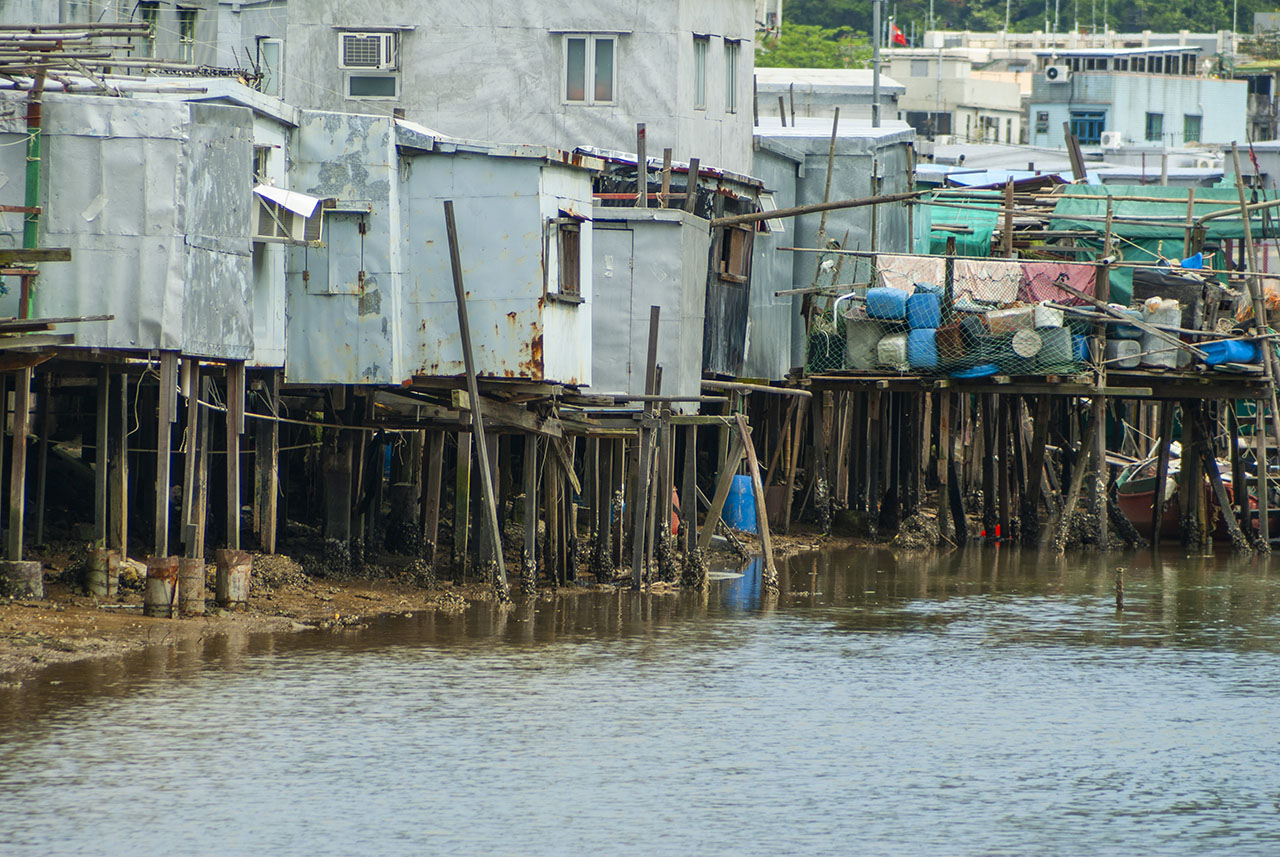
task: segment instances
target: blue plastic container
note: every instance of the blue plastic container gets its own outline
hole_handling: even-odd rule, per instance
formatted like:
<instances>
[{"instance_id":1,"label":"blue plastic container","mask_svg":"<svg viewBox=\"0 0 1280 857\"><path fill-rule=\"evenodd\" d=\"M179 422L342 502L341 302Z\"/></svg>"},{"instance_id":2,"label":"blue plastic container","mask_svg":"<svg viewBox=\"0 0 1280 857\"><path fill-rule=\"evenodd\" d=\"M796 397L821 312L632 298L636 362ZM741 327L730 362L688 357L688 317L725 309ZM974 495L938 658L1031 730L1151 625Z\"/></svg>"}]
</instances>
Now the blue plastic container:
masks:
<instances>
[{"instance_id":1,"label":"blue plastic container","mask_svg":"<svg viewBox=\"0 0 1280 857\"><path fill-rule=\"evenodd\" d=\"M953 378L974 378L987 377L998 374L1000 370L998 365L994 363L982 363L971 368L951 373Z\"/></svg>"},{"instance_id":2,"label":"blue plastic container","mask_svg":"<svg viewBox=\"0 0 1280 857\"><path fill-rule=\"evenodd\" d=\"M1116 323L1109 326L1107 333L1107 338L1118 339L1139 339L1143 334L1142 330L1134 326ZM1127 308L1120 311L1125 315L1139 320L1143 320L1143 314L1141 310L1129 309Z\"/></svg>"},{"instance_id":3,"label":"blue plastic container","mask_svg":"<svg viewBox=\"0 0 1280 857\"><path fill-rule=\"evenodd\" d=\"M734 475L730 490L722 515L723 519L728 526L736 530L751 533L757 533L757 524L756 507L751 478L746 475Z\"/></svg>"},{"instance_id":4,"label":"blue plastic container","mask_svg":"<svg viewBox=\"0 0 1280 857\"><path fill-rule=\"evenodd\" d=\"M930 371L938 369L938 352L935 329L914 329L909 332L907 346L908 363L911 369L916 370Z\"/></svg>"},{"instance_id":5,"label":"blue plastic container","mask_svg":"<svg viewBox=\"0 0 1280 857\"><path fill-rule=\"evenodd\" d=\"M907 299L907 318L908 326L912 329L935 329L941 325L941 303L938 294L927 292L917 292Z\"/></svg>"},{"instance_id":6,"label":"blue plastic container","mask_svg":"<svg viewBox=\"0 0 1280 857\"><path fill-rule=\"evenodd\" d=\"M907 318L907 295L905 291L888 287L877 287L868 290L866 296L867 316L872 319L901 321Z\"/></svg>"},{"instance_id":7,"label":"blue plastic container","mask_svg":"<svg viewBox=\"0 0 1280 857\"><path fill-rule=\"evenodd\" d=\"M1261 363L1262 355L1259 345L1255 342L1224 341L1220 342L1205 343L1198 346L1206 353L1204 363L1211 366L1226 363Z\"/></svg>"},{"instance_id":8,"label":"blue plastic container","mask_svg":"<svg viewBox=\"0 0 1280 857\"><path fill-rule=\"evenodd\" d=\"M1076 335L1071 337L1072 351L1072 359L1077 362L1087 362L1089 358L1089 350L1088 337Z\"/></svg>"}]
</instances>

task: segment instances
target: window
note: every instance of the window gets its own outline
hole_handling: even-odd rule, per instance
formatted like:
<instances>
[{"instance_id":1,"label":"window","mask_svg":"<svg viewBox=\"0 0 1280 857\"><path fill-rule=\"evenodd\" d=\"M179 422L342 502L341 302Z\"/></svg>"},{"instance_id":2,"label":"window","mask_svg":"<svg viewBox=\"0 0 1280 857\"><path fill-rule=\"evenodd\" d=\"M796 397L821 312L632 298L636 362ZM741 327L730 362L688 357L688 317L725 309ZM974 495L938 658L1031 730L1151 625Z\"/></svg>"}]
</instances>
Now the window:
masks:
<instances>
[{"instance_id":1,"label":"window","mask_svg":"<svg viewBox=\"0 0 1280 857\"><path fill-rule=\"evenodd\" d=\"M609 103L614 102L616 38L612 36L570 35L565 37L565 72L564 89L566 102L588 104Z\"/></svg>"},{"instance_id":2,"label":"window","mask_svg":"<svg viewBox=\"0 0 1280 857\"><path fill-rule=\"evenodd\" d=\"M910 73L912 77L924 77L928 76L929 61L926 59L911 59L911 69Z\"/></svg>"},{"instance_id":3,"label":"window","mask_svg":"<svg viewBox=\"0 0 1280 857\"><path fill-rule=\"evenodd\" d=\"M1129 61L1126 59L1116 59L1115 64L1116 70L1124 71L1128 70Z\"/></svg>"},{"instance_id":4,"label":"window","mask_svg":"<svg viewBox=\"0 0 1280 857\"><path fill-rule=\"evenodd\" d=\"M194 65L196 26L197 9L179 8L177 10L179 61Z\"/></svg>"},{"instance_id":5,"label":"window","mask_svg":"<svg viewBox=\"0 0 1280 857\"><path fill-rule=\"evenodd\" d=\"M154 58L156 54L156 41L159 6L157 1L137 3L137 10L140 21L148 26L148 32L141 38L141 42L139 46L139 57Z\"/></svg>"},{"instance_id":6,"label":"window","mask_svg":"<svg viewBox=\"0 0 1280 857\"><path fill-rule=\"evenodd\" d=\"M1006 118L1005 133L1005 143L1013 143L1012 134L1012 118Z\"/></svg>"},{"instance_id":7,"label":"window","mask_svg":"<svg viewBox=\"0 0 1280 857\"><path fill-rule=\"evenodd\" d=\"M1132 62L1132 67L1135 72L1146 72L1146 60L1142 57L1135 57Z\"/></svg>"},{"instance_id":8,"label":"window","mask_svg":"<svg viewBox=\"0 0 1280 857\"><path fill-rule=\"evenodd\" d=\"M560 216L549 221L549 244L554 250L554 289L548 289L548 296L553 299L564 300L574 303L582 303L581 282L582 255L581 250L581 220L561 211Z\"/></svg>"},{"instance_id":9,"label":"window","mask_svg":"<svg viewBox=\"0 0 1280 857\"><path fill-rule=\"evenodd\" d=\"M253 185L268 185L272 183L269 180L269 173L268 169L270 152L271 150L269 146L258 146L254 145L253 173L252 180Z\"/></svg>"},{"instance_id":10,"label":"window","mask_svg":"<svg viewBox=\"0 0 1280 857\"><path fill-rule=\"evenodd\" d=\"M781 218L771 218L762 222L764 228L760 230L772 233L785 233L786 229L785 224ZM777 210L776 196L772 193L760 193L759 202L761 211L771 212Z\"/></svg>"},{"instance_id":11,"label":"window","mask_svg":"<svg viewBox=\"0 0 1280 857\"><path fill-rule=\"evenodd\" d=\"M1087 145L1100 145L1102 132L1105 128L1105 112L1099 111L1072 111L1070 115L1070 125L1071 131L1077 138L1079 143Z\"/></svg>"},{"instance_id":12,"label":"window","mask_svg":"<svg viewBox=\"0 0 1280 857\"><path fill-rule=\"evenodd\" d=\"M739 283L749 282L750 262L754 236L754 226L730 226L723 228L721 235L719 259L717 272L720 279L730 282Z\"/></svg>"},{"instance_id":13,"label":"window","mask_svg":"<svg viewBox=\"0 0 1280 857\"><path fill-rule=\"evenodd\" d=\"M1145 134L1146 141L1161 141L1163 137L1163 114L1149 112L1146 113Z\"/></svg>"},{"instance_id":14,"label":"window","mask_svg":"<svg viewBox=\"0 0 1280 857\"><path fill-rule=\"evenodd\" d=\"M1149 70L1154 73L1163 73L1163 58L1158 55L1150 58L1149 65Z\"/></svg>"},{"instance_id":15,"label":"window","mask_svg":"<svg viewBox=\"0 0 1280 857\"><path fill-rule=\"evenodd\" d=\"M1184 115L1184 133L1183 131L1184 142L1188 143L1201 141L1201 133L1202 117L1199 115L1189 115Z\"/></svg>"},{"instance_id":16,"label":"window","mask_svg":"<svg viewBox=\"0 0 1280 857\"><path fill-rule=\"evenodd\" d=\"M344 90L346 98L366 100L393 100L399 98L400 77L398 73L398 33L383 31L344 31L339 33L339 68L347 70L344 76Z\"/></svg>"},{"instance_id":17,"label":"window","mask_svg":"<svg viewBox=\"0 0 1280 857\"><path fill-rule=\"evenodd\" d=\"M736 113L738 105L738 74L741 43L737 41L725 40L724 44L725 58L725 108L727 113Z\"/></svg>"},{"instance_id":18,"label":"window","mask_svg":"<svg viewBox=\"0 0 1280 857\"><path fill-rule=\"evenodd\" d=\"M709 50L709 38L704 36L695 36L693 41L694 55L694 108L706 110L707 105L707 61Z\"/></svg>"},{"instance_id":19,"label":"window","mask_svg":"<svg viewBox=\"0 0 1280 857\"><path fill-rule=\"evenodd\" d=\"M258 84L259 90L266 94L278 97L282 97L282 65L283 43L281 39L260 37L257 41L258 54L257 58L258 70L262 76Z\"/></svg>"},{"instance_id":20,"label":"window","mask_svg":"<svg viewBox=\"0 0 1280 857\"><path fill-rule=\"evenodd\" d=\"M1049 129L1049 111L1037 111L1036 116L1036 133L1047 133Z\"/></svg>"}]
</instances>

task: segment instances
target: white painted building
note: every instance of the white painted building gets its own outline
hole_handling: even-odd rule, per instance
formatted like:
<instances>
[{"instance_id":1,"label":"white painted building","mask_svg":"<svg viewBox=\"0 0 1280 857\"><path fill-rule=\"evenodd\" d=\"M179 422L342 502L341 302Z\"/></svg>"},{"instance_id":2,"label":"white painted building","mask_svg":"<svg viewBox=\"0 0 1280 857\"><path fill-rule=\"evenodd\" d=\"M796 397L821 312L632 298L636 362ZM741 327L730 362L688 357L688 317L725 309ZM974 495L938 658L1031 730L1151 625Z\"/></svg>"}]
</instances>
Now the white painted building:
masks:
<instances>
[{"instance_id":1,"label":"white painted building","mask_svg":"<svg viewBox=\"0 0 1280 857\"><path fill-rule=\"evenodd\" d=\"M898 103L900 117L915 129L919 135L932 139L951 138L960 141L1003 143L1020 143L1023 139L1023 92L1016 73L976 71L971 57L967 51L951 50L896 49L886 52L888 74L906 88Z\"/></svg>"},{"instance_id":2,"label":"white painted building","mask_svg":"<svg viewBox=\"0 0 1280 857\"><path fill-rule=\"evenodd\" d=\"M375 3L346 0L221 3L218 49L229 56L262 56L265 47L280 67L280 96L300 108L401 115L456 137L546 145L567 150L583 145L629 151L636 147L636 123L646 123L649 151L670 147L678 161L694 157L726 169L747 172L751 161L752 93L756 9L754 0L686 0L657 4L601 0L572 3L556 0L524 5L488 0L456 4L426 4L412 0L385 0Z\"/></svg>"}]
</instances>

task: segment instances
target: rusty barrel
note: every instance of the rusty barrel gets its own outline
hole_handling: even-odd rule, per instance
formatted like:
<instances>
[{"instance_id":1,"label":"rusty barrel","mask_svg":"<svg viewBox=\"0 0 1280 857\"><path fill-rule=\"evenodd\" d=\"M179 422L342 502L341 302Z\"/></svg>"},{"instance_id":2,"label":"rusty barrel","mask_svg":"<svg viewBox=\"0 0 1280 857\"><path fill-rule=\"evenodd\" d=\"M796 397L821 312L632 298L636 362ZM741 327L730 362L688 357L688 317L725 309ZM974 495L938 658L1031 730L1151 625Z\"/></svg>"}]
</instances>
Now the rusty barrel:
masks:
<instances>
[{"instance_id":1,"label":"rusty barrel","mask_svg":"<svg viewBox=\"0 0 1280 857\"><path fill-rule=\"evenodd\" d=\"M43 576L43 567L40 561L0 561L0 594L21 598L33 598L40 599L44 597Z\"/></svg>"},{"instance_id":2,"label":"rusty barrel","mask_svg":"<svg viewBox=\"0 0 1280 857\"><path fill-rule=\"evenodd\" d=\"M178 566L178 604L180 612L183 616L196 615L203 615L205 611L205 561L201 558L180 558Z\"/></svg>"},{"instance_id":3,"label":"rusty barrel","mask_svg":"<svg viewBox=\"0 0 1280 857\"><path fill-rule=\"evenodd\" d=\"M86 587L88 594L97 598L112 598L117 596L121 557L119 552L103 548L94 548L89 551L86 575Z\"/></svg>"},{"instance_id":4,"label":"rusty barrel","mask_svg":"<svg viewBox=\"0 0 1280 857\"><path fill-rule=\"evenodd\" d=\"M216 553L216 599L219 606L233 609L246 607L249 595L252 560L251 555L246 551L230 549L219 549Z\"/></svg>"},{"instance_id":5,"label":"rusty barrel","mask_svg":"<svg viewBox=\"0 0 1280 857\"><path fill-rule=\"evenodd\" d=\"M147 616L166 618L173 618L176 603L178 584L178 557L152 557L147 560L147 578L144 592L143 613Z\"/></svg>"}]
</instances>

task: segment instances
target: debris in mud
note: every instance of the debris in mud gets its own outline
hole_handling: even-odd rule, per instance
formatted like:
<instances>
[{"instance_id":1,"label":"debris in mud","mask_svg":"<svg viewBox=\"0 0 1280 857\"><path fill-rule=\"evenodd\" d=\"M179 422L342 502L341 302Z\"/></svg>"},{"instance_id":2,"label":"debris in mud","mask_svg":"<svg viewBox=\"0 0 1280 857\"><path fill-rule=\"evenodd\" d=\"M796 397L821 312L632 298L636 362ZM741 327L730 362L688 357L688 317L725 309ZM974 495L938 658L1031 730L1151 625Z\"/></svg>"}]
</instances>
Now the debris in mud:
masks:
<instances>
[{"instance_id":1,"label":"debris in mud","mask_svg":"<svg viewBox=\"0 0 1280 857\"><path fill-rule=\"evenodd\" d=\"M255 592L268 591L287 586L306 588L311 582L300 564L288 556L276 554L254 554L252 558L251 584Z\"/></svg>"},{"instance_id":2,"label":"debris in mud","mask_svg":"<svg viewBox=\"0 0 1280 857\"><path fill-rule=\"evenodd\" d=\"M940 540L939 531L935 520L918 511L902 523L897 534L893 538L890 543L893 547L905 550L926 550L936 547Z\"/></svg>"}]
</instances>

